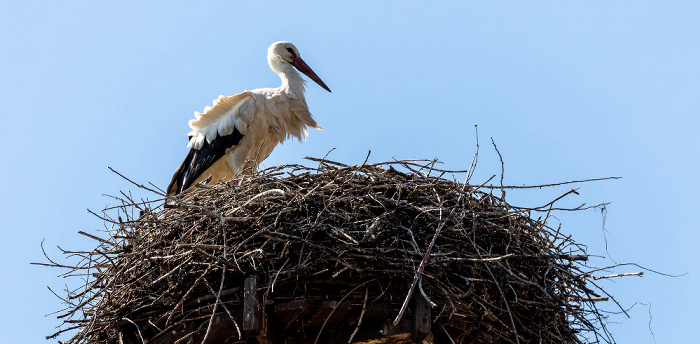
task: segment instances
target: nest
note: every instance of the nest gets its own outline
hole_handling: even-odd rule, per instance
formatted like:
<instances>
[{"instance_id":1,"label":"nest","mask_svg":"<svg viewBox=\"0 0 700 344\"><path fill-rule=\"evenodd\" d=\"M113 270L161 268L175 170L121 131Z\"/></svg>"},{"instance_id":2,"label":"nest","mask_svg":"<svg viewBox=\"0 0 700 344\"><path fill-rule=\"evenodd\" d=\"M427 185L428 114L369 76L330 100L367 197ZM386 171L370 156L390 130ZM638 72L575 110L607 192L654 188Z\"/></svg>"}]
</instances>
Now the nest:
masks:
<instances>
[{"instance_id":1,"label":"nest","mask_svg":"<svg viewBox=\"0 0 700 344\"><path fill-rule=\"evenodd\" d=\"M58 316L65 322L54 336L73 329L74 336L64 343L224 343L285 342L289 343L370 342L384 338L424 338L440 343L571 343L612 341L595 301L605 300L584 263L588 258L583 247L530 212L551 210L555 201L541 208L518 208L491 194L493 189L443 179L446 172L435 168L435 162L400 161L352 166L316 159L317 167L290 165L263 170L239 182L197 186L169 207L162 208L162 201L134 201L125 193L120 206L106 209L99 216L107 222L107 239L84 233L99 242L95 249L63 252L81 258L75 265L46 264L70 269L68 275L80 275L84 282L62 299L68 307ZM423 316L423 325L416 330L416 318Z\"/></svg>"}]
</instances>

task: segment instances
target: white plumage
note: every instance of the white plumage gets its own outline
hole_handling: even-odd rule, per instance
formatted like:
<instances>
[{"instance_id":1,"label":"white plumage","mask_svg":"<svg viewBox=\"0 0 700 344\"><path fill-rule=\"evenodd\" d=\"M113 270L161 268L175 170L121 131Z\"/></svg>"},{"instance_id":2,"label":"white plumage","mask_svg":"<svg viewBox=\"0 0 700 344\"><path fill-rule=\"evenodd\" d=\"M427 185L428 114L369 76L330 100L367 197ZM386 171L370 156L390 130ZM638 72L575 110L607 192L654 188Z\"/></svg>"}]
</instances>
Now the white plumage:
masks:
<instances>
[{"instance_id":1,"label":"white plumage","mask_svg":"<svg viewBox=\"0 0 700 344\"><path fill-rule=\"evenodd\" d=\"M203 113L195 112L195 119L189 121L190 129L189 154L174 176L168 188L168 194L178 194L193 185L211 176L211 182L226 181L249 167L254 168L271 153L275 146L291 136L301 140L308 135L308 127L321 128L315 121L309 111L305 98L305 83L295 68L303 73L330 92L329 88L323 82L300 57L297 48L289 42L275 42L268 48L268 62L272 70L280 76L282 84L279 88L264 88L247 91L229 97L221 96L215 100L212 107L206 107ZM246 162L251 162L250 166L246 166Z\"/></svg>"}]
</instances>

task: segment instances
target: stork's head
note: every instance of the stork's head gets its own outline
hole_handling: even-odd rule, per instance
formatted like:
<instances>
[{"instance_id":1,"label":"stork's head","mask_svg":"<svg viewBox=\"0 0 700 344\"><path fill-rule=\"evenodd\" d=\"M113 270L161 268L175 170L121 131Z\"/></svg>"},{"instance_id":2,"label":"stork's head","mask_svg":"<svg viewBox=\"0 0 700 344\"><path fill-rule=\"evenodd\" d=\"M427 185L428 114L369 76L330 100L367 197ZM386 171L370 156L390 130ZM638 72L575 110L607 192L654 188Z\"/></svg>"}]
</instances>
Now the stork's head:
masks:
<instances>
[{"instance_id":1,"label":"stork's head","mask_svg":"<svg viewBox=\"0 0 700 344\"><path fill-rule=\"evenodd\" d=\"M331 91L328 87L314 72L301 58L297 48L292 43L285 41L280 41L272 44L268 49L268 62L271 68L277 73L284 72L286 66L290 65L307 76L319 85L331 93Z\"/></svg>"}]
</instances>

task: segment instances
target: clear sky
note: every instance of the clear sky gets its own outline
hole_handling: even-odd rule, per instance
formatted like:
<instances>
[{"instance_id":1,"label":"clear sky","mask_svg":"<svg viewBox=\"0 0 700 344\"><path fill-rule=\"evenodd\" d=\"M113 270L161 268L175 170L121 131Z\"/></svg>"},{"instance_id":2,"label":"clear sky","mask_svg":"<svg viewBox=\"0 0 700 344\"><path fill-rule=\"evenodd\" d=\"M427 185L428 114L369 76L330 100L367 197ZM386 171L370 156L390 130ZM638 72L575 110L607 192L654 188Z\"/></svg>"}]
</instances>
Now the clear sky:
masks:
<instances>
[{"instance_id":1,"label":"clear sky","mask_svg":"<svg viewBox=\"0 0 700 344\"><path fill-rule=\"evenodd\" d=\"M54 258L61 258L56 248L89 249L96 243L77 234L78 229L93 233L104 225L85 209L102 210L121 189L147 196L109 171L108 165L142 184L150 181L164 189L186 154L187 121L219 95L231 95L247 89L278 86L279 80L266 64L266 49L273 41L292 40L305 60L334 92L330 93L309 82L307 101L323 131L312 130L306 143L290 142L278 147L264 166L303 162L303 156L321 156L335 147L329 158L347 163L361 163L370 149L372 162L409 158L439 158L447 168L467 169L476 148L474 125L478 125L480 147L479 164L473 182L479 183L500 172L500 163L489 138L496 142L505 162L504 184L522 185L611 176L623 179L579 185L580 195L564 200L564 205L609 203L606 216L595 210L556 214L564 230L598 256L591 265L632 262L670 274L687 274L677 279L653 274L600 282L632 316L612 315L609 328L619 343L689 343L697 340L700 274L697 255L700 152L700 1L475 1L433 2L383 1L166 1L25 1L0 1L0 103L4 128L0 205L0 328L6 343L42 343L59 323L51 314L62 306L45 286L60 290L67 281L56 277L60 271L28 264L42 261L41 240ZM527 206L542 205L570 188L508 192L509 202ZM612 301L599 305L614 312ZM626 266L616 272L640 271Z\"/></svg>"}]
</instances>

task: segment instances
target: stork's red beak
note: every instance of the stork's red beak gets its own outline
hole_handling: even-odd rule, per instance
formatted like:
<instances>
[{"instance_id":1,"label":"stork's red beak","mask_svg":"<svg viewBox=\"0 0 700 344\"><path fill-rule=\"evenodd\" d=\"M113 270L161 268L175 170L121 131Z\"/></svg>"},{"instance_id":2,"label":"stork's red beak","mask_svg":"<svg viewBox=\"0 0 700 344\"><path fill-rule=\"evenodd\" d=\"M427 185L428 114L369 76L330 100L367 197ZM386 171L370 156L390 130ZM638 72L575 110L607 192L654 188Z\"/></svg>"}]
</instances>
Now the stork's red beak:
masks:
<instances>
[{"instance_id":1,"label":"stork's red beak","mask_svg":"<svg viewBox=\"0 0 700 344\"><path fill-rule=\"evenodd\" d=\"M303 73L319 85L329 92L332 92L329 88L314 72L300 57L293 60L292 65L298 70Z\"/></svg>"}]
</instances>

